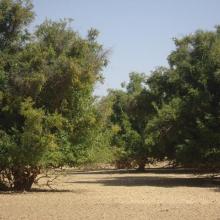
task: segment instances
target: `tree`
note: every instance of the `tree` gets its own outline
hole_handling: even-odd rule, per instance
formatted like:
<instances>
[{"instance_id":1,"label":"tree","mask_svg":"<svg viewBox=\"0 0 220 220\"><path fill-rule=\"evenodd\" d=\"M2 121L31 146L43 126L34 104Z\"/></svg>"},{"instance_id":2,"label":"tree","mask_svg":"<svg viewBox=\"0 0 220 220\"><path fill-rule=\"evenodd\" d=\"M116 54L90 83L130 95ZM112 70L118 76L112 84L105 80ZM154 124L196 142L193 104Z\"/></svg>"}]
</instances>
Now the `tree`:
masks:
<instances>
[{"instance_id":1,"label":"tree","mask_svg":"<svg viewBox=\"0 0 220 220\"><path fill-rule=\"evenodd\" d=\"M34 14L32 10L33 6L31 2L32 1L26 0L1 0L0 5L0 49L3 50L9 50L13 51L19 49L19 48L22 44L29 36L26 29L25 29L29 23L33 20L34 16Z\"/></svg>"},{"instance_id":2,"label":"tree","mask_svg":"<svg viewBox=\"0 0 220 220\"><path fill-rule=\"evenodd\" d=\"M96 135L101 131L97 125L99 120L93 92L96 82L102 80L102 70L107 63L106 53L96 39L99 32L92 28L88 33L88 37L84 39L70 27L70 20L65 19L58 22L54 22L47 20L42 24L38 26L36 32L30 34L27 30L27 26L33 19L32 5L30 1L20 0L2 0L0 4L0 43L1 47L0 56L0 132L1 136L0 149L0 180L10 187L19 190L29 190L38 175L43 169L65 165L76 165L96 159L91 157L92 148L97 145L96 150L101 146L96 144L101 139L102 135Z\"/></svg>"},{"instance_id":3,"label":"tree","mask_svg":"<svg viewBox=\"0 0 220 220\"><path fill-rule=\"evenodd\" d=\"M168 159L174 162L174 164L183 166L212 168L219 167L220 144L219 115L220 96L219 71L220 65L219 61L220 55L220 28L217 26L216 31L212 32L197 31L195 34L179 39L175 39L176 49L168 56L169 68L162 67L158 68L147 78L141 74L131 73L129 85L123 84L123 87L127 90L111 91L109 95L112 100L112 114L110 122L116 132L113 136L112 142L113 146L118 146L122 151L121 156L129 161L137 161L139 168L143 168L145 164L151 157L155 160L161 160Z\"/></svg>"},{"instance_id":4,"label":"tree","mask_svg":"<svg viewBox=\"0 0 220 220\"><path fill-rule=\"evenodd\" d=\"M220 65L219 61L220 55L220 31L218 26L215 32L210 32L198 31L194 34L180 39L175 39L176 49L168 58L170 66L168 69L161 69L154 72L152 76L148 79L148 84L152 92L158 97L157 108L157 113L148 125L146 142L151 145L152 151L156 152L158 157L167 157L173 160L177 163L185 166L204 167L210 168L219 166L220 139L219 132L219 113L220 96L219 71Z\"/></svg>"},{"instance_id":5,"label":"tree","mask_svg":"<svg viewBox=\"0 0 220 220\"><path fill-rule=\"evenodd\" d=\"M112 140L112 145L116 147L118 154L118 159L117 161L118 167L122 168L124 164L128 168L132 167L131 163L136 163L139 170L144 170L145 165L148 161L148 149L145 143L145 128L147 123L153 112L153 98L149 92L146 87L146 75L133 72L130 75L130 81L126 86L125 82L123 85L126 89L126 91L114 90L116 91L110 91L109 97L112 101L112 113L110 121L112 128L114 132Z\"/></svg>"}]
</instances>

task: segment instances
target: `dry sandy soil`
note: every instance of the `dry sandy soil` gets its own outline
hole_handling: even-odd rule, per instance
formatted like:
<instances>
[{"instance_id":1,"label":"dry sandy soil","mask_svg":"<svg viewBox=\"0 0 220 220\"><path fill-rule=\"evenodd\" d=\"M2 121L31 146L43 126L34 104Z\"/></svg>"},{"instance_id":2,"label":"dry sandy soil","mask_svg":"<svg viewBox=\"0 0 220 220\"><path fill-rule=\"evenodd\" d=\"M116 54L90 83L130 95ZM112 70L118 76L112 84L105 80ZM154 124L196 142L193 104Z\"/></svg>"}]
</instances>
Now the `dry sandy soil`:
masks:
<instances>
[{"instance_id":1,"label":"dry sandy soil","mask_svg":"<svg viewBox=\"0 0 220 220\"><path fill-rule=\"evenodd\" d=\"M35 191L24 193L0 193L0 219L9 220L18 220L22 219L39 220L54 220L58 219L63 220L69 219L78 220L85 219L89 220L110 219L108 220L120 219L124 220L145 219L197 219L220 220L220 188L219 183L203 177L197 177L184 170L156 169L149 169L144 173L140 173L110 170L92 171L67 170L65 175L62 175L52 184L53 190L42 188L36 188Z\"/></svg>"}]
</instances>

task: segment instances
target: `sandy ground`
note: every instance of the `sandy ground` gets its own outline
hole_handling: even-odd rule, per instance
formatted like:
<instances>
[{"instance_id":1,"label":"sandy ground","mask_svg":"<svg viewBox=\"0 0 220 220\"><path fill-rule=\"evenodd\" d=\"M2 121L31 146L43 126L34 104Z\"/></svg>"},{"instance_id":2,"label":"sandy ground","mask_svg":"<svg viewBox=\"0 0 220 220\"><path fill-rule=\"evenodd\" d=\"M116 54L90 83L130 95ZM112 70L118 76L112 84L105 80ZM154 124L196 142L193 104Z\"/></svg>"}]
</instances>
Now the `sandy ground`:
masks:
<instances>
[{"instance_id":1,"label":"sandy ground","mask_svg":"<svg viewBox=\"0 0 220 220\"><path fill-rule=\"evenodd\" d=\"M54 190L39 188L32 192L24 193L0 193L0 220L18 220L22 219L39 220L64 220L69 219L78 220L85 219L89 220L107 219L111 220L118 219L127 220L144 219L176 219L195 219L220 220L220 186L215 182L200 176L199 178L182 170L176 170L174 173L173 170L155 169L151 169L144 173L139 173L109 170L107 171L86 171L68 170L65 175L60 176L52 185Z\"/></svg>"}]
</instances>

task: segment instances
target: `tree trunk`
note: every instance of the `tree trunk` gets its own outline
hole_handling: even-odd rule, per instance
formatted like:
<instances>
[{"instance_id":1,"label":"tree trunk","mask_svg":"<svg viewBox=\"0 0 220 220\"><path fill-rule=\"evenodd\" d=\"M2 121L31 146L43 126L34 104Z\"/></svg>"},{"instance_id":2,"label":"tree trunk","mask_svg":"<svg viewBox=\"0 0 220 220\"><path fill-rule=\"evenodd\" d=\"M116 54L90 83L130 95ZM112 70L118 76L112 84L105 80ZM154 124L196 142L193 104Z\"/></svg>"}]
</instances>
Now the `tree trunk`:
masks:
<instances>
[{"instance_id":1,"label":"tree trunk","mask_svg":"<svg viewBox=\"0 0 220 220\"><path fill-rule=\"evenodd\" d=\"M30 191L31 188L37 176L40 172L39 168L28 167L18 167L13 169L14 185L14 190L19 191Z\"/></svg>"},{"instance_id":2,"label":"tree trunk","mask_svg":"<svg viewBox=\"0 0 220 220\"><path fill-rule=\"evenodd\" d=\"M137 162L138 166L137 170L141 172L145 171L145 167L146 161L144 158L144 160L140 160Z\"/></svg>"}]
</instances>

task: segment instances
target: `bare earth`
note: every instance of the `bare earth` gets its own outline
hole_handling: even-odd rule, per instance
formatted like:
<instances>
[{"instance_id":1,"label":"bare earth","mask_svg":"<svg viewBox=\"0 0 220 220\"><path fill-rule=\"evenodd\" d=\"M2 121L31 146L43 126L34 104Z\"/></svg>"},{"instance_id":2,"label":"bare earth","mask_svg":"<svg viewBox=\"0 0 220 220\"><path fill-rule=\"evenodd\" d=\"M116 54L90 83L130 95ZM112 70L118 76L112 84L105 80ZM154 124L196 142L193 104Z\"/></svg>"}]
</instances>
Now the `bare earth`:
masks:
<instances>
[{"instance_id":1,"label":"bare earth","mask_svg":"<svg viewBox=\"0 0 220 220\"><path fill-rule=\"evenodd\" d=\"M65 175L60 176L52 185L54 190L39 188L32 192L26 193L0 193L0 219L9 220L18 220L22 219L39 220L59 220L74 219L78 220L85 219L90 220L107 219L111 220L118 219L126 220L143 219L170 219L185 219L189 220L194 219L220 220L220 187L218 182L214 182L201 176L197 177L182 170L151 169L144 173L139 173L110 170L84 172L75 170L67 170Z\"/></svg>"}]
</instances>

